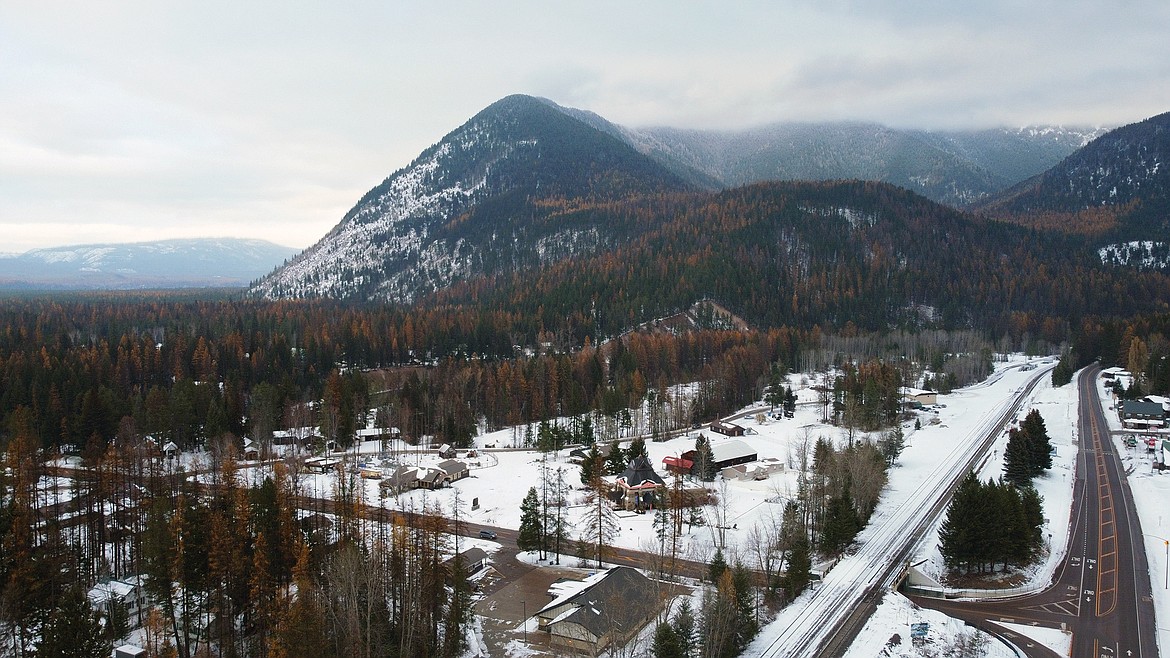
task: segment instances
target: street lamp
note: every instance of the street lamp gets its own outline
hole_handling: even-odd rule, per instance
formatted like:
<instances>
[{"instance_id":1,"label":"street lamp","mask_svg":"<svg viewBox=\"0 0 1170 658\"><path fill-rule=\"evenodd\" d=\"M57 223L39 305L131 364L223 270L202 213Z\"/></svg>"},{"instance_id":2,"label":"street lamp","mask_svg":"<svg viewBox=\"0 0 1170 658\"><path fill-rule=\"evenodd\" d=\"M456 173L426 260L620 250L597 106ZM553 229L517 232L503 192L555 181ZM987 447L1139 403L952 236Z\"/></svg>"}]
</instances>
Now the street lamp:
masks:
<instances>
[{"instance_id":1,"label":"street lamp","mask_svg":"<svg viewBox=\"0 0 1170 658\"><path fill-rule=\"evenodd\" d=\"M1165 538L1151 534L1143 533L1144 536L1154 538L1163 541L1166 551L1166 563L1164 589L1170 590L1170 541Z\"/></svg>"}]
</instances>

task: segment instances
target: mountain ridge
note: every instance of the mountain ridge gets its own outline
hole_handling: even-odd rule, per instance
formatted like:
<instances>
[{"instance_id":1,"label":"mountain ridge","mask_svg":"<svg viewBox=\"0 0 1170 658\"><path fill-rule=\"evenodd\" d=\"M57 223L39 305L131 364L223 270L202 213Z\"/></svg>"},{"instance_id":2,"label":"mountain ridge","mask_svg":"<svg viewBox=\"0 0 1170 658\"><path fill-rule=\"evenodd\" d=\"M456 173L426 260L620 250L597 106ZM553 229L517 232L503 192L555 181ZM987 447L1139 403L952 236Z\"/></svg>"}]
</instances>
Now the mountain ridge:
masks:
<instances>
[{"instance_id":1,"label":"mountain ridge","mask_svg":"<svg viewBox=\"0 0 1170 658\"><path fill-rule=\"evenodd\" d=\"M244 287L263 274L295 254L297 250L264 240L235 238L195 238L121 243L98 243L35 249L17 254L0 255L0 289L56 289L65 290L212 287Z\"/></svg>"}]
</instances>

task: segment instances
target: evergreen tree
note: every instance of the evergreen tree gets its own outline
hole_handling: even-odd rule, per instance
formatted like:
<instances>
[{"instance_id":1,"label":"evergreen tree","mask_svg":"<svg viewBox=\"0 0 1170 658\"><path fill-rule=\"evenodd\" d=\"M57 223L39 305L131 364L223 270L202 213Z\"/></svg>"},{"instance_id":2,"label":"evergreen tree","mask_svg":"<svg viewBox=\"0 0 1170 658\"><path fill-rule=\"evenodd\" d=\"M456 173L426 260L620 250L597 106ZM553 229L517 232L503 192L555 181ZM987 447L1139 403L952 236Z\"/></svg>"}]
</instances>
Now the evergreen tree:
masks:
<instances>
[{"instance_id":1,"label":"evergreen tree","mask_svg":"<svg viewBox=\"0 0 1170 658\"><path fill-rule=\"evenodd\" d=\"M680 655L684 658L691 658L695 651L695 630L696 624L689 600L684 598L673 618L672 625L680 644Z\"/></svg>"},{"instance_id":2,"label":"evergreen tree","mask_svg":"<svg viewBox=\"0 0 1170 658\"><path fill-rule=\"evenodd\" d=\"M878 442L878 448L887 466L892 466L896 461L904 448L904 437L900 423L892 428L883 433Z\"/></svg>"},{"instance_id":3,"label":"evergreen tree","mask_svg":"<svg viewBox=\"0 0 1170 658\"><path fill-rule=\"evenodd\" d=\"M1053 387L1061 387L1071 382L1073 375L1072 357L1071 352L1065 352L1061 357L1055 368L1053 369L1051 377Z\"/></svg>"},{"instance_id":4,"label":"evergreen tree","mask_svg":"<svg viewBox=\"0 0 1170 658\"><path fill-rule=\"evenodd\" d=\"M802 530L793 540L788 552L787 566L781 581L781 586L785 591L789 601L799 596L805 589L811 581L811 561L810 546L806 535Z\"/></svg>"},{"instance_id":5,"label":"evergreen tree","mask_svg":"<svg viewBox=\"0 0 1170 658\"><path fill-rule=\"evenodd\" d=\"M940 551L948 568L963 567L969 570L977 550L976 546L980 540L976 519L980 503L981 485L973 472L969 472L956 490L948 507L946 516L940 528Z\"/></svg>"},{"instance_id":6,"label":"evergreen tree","mask_svg":"<svg viewBox=\"0 0 1170 658\"><path fill-rule=\"evenodd\" d=\"M668 623L662 622L657 625L655 631L651 651L654 658L683 658L684 656L682 643L675 628Z\"/></svg>"},{"instance_id":7,"label":"evergreen tree","mask_svg":"<svg viewBox=\"0 0 1170 658\"><path fill-rule=\"evenodd\" d=\"M648 454L644 440L641 436L633 438L630 445L625 452L625 460L628 462L633 461L636 457L640 456L648 458Z\"/></svg>"},{"instance_id":8,"label":"evergreen tree","mask_svg":"<svg viewBox=\"0 0 1170 658\"><path fill-rule=\"evenodd\" d=\"M1052 467L1051 444L1043 418L1037 409L1032 409L1021 424L1021 429L1026 433L1030 455L1031 475L1036 477Z\"/></svg>"},{"instance_id":9,"label":"evergreen tree","mask_svg":"<svg viewBox=\"0 0 1170 658\"><path fill-rule=\"evenodd\" d=\"M580 479L582 484L587 485L591 482L596 471L601 470L604 466L604 461L595 443L593 443L581 464Z\"/></svg>"},{"instance_id":10,"label":"evergreen tree","mask_svg":"<svg viewBox=\"0 0 1170 658\"><path fill-rule=\"evenodd\" d=\"M753 596L750 573L741 563L737 562L733 570L733 580L736 617L735 650L734 655L740 655L747 647L759 630Z\"/></svg>"},{"instance_id":11,"label":"evergreen tree","mask_svg":"<svg viewBox=\"0 0 1170 658\"><path fill-rule=\"evenodd\" d=\"M535 487L531 487L521 503L521 516L517 542L518 548L522 551L532 551L540 549L542 544L540 505L538 495Z\"/></svg>"},{"instance_id":12,"label":"evergreen tree","mask_svg":"<svg viewBox=\"0 0 1170 658\"><path fill-rule=\"evenodd\" d=\"M720 548L717 548L714 556L708 568L708 577L711 582L717 583L720 577L728 568L727 564Z\"/></svg>"},{"instance_id":13,"label":"evergreen tree","mask_svg":"<svg viewBox=\"0 0 1170 658\"><path fill-rule=\"evenodd\" d=\"M692 474L696 475L702 480L706 482L714 481L716 473L716 466L712 450L709 441L705 435L701 433L696 437L695 444L696 458L692 470Z\"/></svg>"},{"instance_id":14,"label":"evergreen tree","mask_svg":"<svg viewBox=\"0 0 1170 658\"><path fill-rule=\"evenodd\" d=\"M1030 485L1033 474L1033 454L1027 434L1023 430L1012 427L1009 431L1009 437L1004 456L1004 479L1017 486L1024 487Z\"/></svg>"},{"instance_id":15,"label":"evergreen tree","mask_svg":"<svg viewBox=\"0 0 1170 658\"><path fill-rule=\"evenodd\" d=\"M627 460L624 452L617 441L611 444L611 450L606 461L606 475L620 475L627 469Z\"/></svg>"},{"instance_id":16,"label":"evergreen tree","mask_svg":"<svg viewBox=\"0 0 1170 658\"><path fill-rule=\"evenodd\" d=\"M36 653L37 658L106 658L111 654L112 644L103 631L99 614L92 609L85 594L76 588L71 588L61 598L59 607L50 614L42 630Z\"/></svg>"},{"instance_id":17,"label":"evergreen tree","mask_svg":"<svg viewBox=\"0 0 1170 658\"><path fill-rule=\"evenodd\" d=\"M850 497L848 482L841 494L830 499L821 538L821 549L829 554L839 555L852 541L861 528L861 521Z\"/></svg>"}]
</instances>

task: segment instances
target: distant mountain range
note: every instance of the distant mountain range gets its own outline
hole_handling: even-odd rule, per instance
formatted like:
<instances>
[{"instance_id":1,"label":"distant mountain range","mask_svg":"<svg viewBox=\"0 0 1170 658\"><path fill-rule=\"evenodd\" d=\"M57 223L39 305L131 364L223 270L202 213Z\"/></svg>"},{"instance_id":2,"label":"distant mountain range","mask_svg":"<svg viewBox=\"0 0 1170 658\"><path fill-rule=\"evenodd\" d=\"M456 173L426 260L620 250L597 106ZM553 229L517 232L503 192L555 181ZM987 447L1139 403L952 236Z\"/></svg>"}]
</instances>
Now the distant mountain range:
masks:
<instances>
[{"instance_id":1,"label":"distant mountain range","mask_svg":"<svg viewBox=\"0 0 1170 658\"><path fill-rule=\"evenodd\" d=\"M22 254L0 255L0 289L92 290L209 287L245 287L295 254L297 250L260 240L218 238L214 239L185 239L135 243L82 245L31 250Z\"/></svg>"}]
</instances>

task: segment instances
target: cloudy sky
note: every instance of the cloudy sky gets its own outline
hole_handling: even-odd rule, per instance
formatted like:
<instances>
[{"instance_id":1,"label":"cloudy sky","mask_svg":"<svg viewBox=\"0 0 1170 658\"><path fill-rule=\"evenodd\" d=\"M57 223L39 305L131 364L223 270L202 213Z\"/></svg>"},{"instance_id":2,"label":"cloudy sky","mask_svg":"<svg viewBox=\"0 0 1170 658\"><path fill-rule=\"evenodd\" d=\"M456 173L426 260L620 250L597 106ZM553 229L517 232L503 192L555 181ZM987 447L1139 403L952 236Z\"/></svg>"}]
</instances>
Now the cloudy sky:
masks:
<instances>
[{"instance_id":1,"label":"cloudy sky","mask_svg":"<svg viewBox=\"0 0 1170 658\"><path fill-rule=\"evenodd\" d=\"M211 236L255 237L304 248L325 234L363 193L496 99L523 92L592 111L623 125L728 129L789 120L869 120L895 126L945 128L1052 123L1117 126L1170 110L1170 4L1164 0L1029 0L769 0L734 2L490 2L358 0L343 3L254 0L172 2L0 0L0 253L71 244Z\"/></svg>"}]
</instances>

